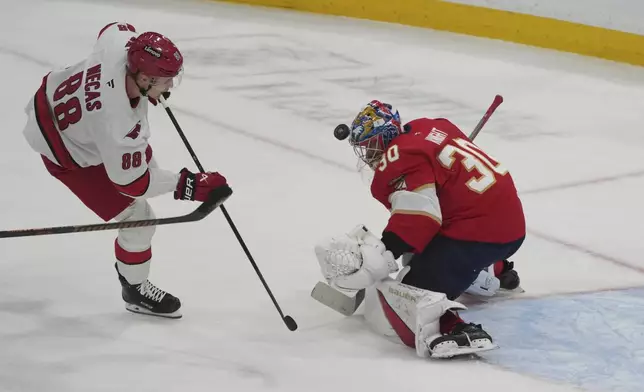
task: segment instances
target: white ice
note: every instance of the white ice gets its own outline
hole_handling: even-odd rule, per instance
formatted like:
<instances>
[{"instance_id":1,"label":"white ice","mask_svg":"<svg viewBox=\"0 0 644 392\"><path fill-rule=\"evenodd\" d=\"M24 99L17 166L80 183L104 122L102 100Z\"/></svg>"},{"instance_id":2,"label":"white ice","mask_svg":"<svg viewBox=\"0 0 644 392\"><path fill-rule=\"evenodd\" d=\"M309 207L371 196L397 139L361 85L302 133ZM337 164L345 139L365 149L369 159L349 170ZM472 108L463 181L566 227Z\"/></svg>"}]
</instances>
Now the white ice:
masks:
<instances>
[{"instance_id":1,"label":"white ice","mask_svg":"<svg viewBox=\"0 0 644 392\"><path fill-rule=\"evenodd\" d=\"M515 373L482 361L422 361L408 348L385 341L367 330L359 316L346 319L313 301L308 293L321 276L312 251L314 242L362 223L380 232L388 216L355 172L353 150L330 135L336 123L349 121L367 101L377 98L396 105L404 118L446 116L466 130L472 129L497 92L504 96L504 102L476 141L510 168L518 185L527 215L529 236L515 259L530 297L644 286L642 187L644 183L644 73L641 68L499 42L399 26L218 3L179 1L0 1L0 55L2 120L0 230L98 222L97 218L44 170L41 162L22 138L23 108L49 68L75 62L87 54L101 26L122 19L142 30L157 30L176 40L186 57L186 76L169 101L203 165L223 173L235 191L226 207L285 312L298 320L299 331L287 331L220 211L195 224L159 227L154 242L151 281L182 299L184 317L179 320L151 319L124 311L113 263L113 232L105 232L2 240L0 264L0 391L189 391L196 390L263 391L466 391L479 390L572 391L574 387ZM154 154L165 168L195 167L163 109L151 109ZM189 212L195 205L176 202L168 195L151 200L158 217Z\"/></svg>"}]
</instances>

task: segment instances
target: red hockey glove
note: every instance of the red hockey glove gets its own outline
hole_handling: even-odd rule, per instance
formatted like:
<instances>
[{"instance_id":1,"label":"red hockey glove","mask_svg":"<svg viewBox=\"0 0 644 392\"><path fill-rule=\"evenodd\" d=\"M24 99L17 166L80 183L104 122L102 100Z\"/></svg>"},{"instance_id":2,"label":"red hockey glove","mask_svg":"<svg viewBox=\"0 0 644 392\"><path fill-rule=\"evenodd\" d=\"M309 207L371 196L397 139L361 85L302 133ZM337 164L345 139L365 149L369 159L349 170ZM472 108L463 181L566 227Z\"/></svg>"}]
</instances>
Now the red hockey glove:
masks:
<instances>
[{"instance_id":1,"label":"red hockey glove","mask_svg":"<svg viewBox=\"0 0 644 392\"><path fill-rule=\"evenodd\" d=\"M209 193L213 190L222 186L228 186L225 177L216 172L198 173L193 173L184 167L180 173L180 177L173 197L176 199L205 202L208 197Z\"/></svg>"}]
</instances>

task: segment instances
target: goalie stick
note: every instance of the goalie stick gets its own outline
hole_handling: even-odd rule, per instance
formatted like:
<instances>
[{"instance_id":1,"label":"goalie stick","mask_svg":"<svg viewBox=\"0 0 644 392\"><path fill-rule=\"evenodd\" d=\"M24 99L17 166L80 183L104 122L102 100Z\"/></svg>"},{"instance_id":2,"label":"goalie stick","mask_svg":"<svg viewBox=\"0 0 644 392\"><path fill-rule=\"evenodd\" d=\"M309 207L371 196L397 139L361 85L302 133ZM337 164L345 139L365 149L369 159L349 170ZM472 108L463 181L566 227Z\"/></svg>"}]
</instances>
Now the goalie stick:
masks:
<instances>
[{"instance_id":1,"label":"goalie stick","mask_svg":"<svg viewBox=\"0 0 644 392\"><path fill-rule=\"evenodd\" d=\"M162 225L191 222L202 220L218 207L232 194L232 190L227 187L214 189L210 194L207 200L191 213L185 215L172 217L141 220L127 221L99 224L77 225L40 228L11 230L0 231L0 238L9 238L74 233L111 230L116 229Z\"/></svg>"},{"instance_id":2,"label":"goalie stick","mask_svg":"<svg viewBox=\"0 0 644 392\"><path fill-rule=\"evenodd\" d=\"M365 289L355 290L348 290L339 288L333 285L329 285L325 282L319 281L311 291L311 297L326 306L346 316L350 316L355 313L363 301L365 296ZM469 140L474 140L491 116L503 101L502 95L496 95L492 103L469 136ZM340 124L334 130L334 136L339 140L344 140L348 136L350 131L348 126L344 124Z\"/></svg>"}]
</instances>

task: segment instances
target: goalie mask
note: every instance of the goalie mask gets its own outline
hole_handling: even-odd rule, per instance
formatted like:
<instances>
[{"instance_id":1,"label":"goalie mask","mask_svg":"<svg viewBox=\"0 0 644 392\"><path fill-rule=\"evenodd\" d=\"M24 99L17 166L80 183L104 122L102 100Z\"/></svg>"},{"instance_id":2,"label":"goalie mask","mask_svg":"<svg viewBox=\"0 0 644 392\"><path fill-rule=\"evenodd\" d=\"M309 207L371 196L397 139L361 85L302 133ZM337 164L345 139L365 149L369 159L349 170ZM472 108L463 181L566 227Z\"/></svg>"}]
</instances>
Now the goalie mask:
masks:
<instances>
[{"instance_id":1,"label":"goalie mask","mask_svg":"<svg viewBox=\"0 0 644 392\"><path fill-rule=\"evenodd\" d=\"M398 111L392 108L390 104L383 103L377 100L373 100L362 109L352 123L349 141L359 159L371 168L375 168L380 160L384 152L395 137L402 133L400 117Z\"/></svg>"}]
</instances>

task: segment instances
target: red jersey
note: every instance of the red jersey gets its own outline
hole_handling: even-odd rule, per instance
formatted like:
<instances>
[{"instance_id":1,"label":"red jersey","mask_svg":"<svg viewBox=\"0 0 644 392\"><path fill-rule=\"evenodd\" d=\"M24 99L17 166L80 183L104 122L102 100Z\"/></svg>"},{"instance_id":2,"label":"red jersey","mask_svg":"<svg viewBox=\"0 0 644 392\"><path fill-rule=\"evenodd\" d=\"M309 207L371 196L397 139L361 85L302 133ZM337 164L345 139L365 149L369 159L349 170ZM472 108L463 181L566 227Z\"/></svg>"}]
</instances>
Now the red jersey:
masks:
<instances>
[{"instance_id":1,"label":"red jersey","mask_svg":"<svg viewBox=\"0 0 644 392\"><path fill-rule=\"evenodd\" d=\"M393 139L375 170L375 174L371 187L372 195L392 212L385 231L393 232L418 252L422 251L437 233L453 239L494 243L504 243L516 240L525 235L525 219L521 203L511 175L501 163L484 152L469 140L467 136L448 120L420 118L406 124L404 133Z\"/></svg>"}]
</instances>

